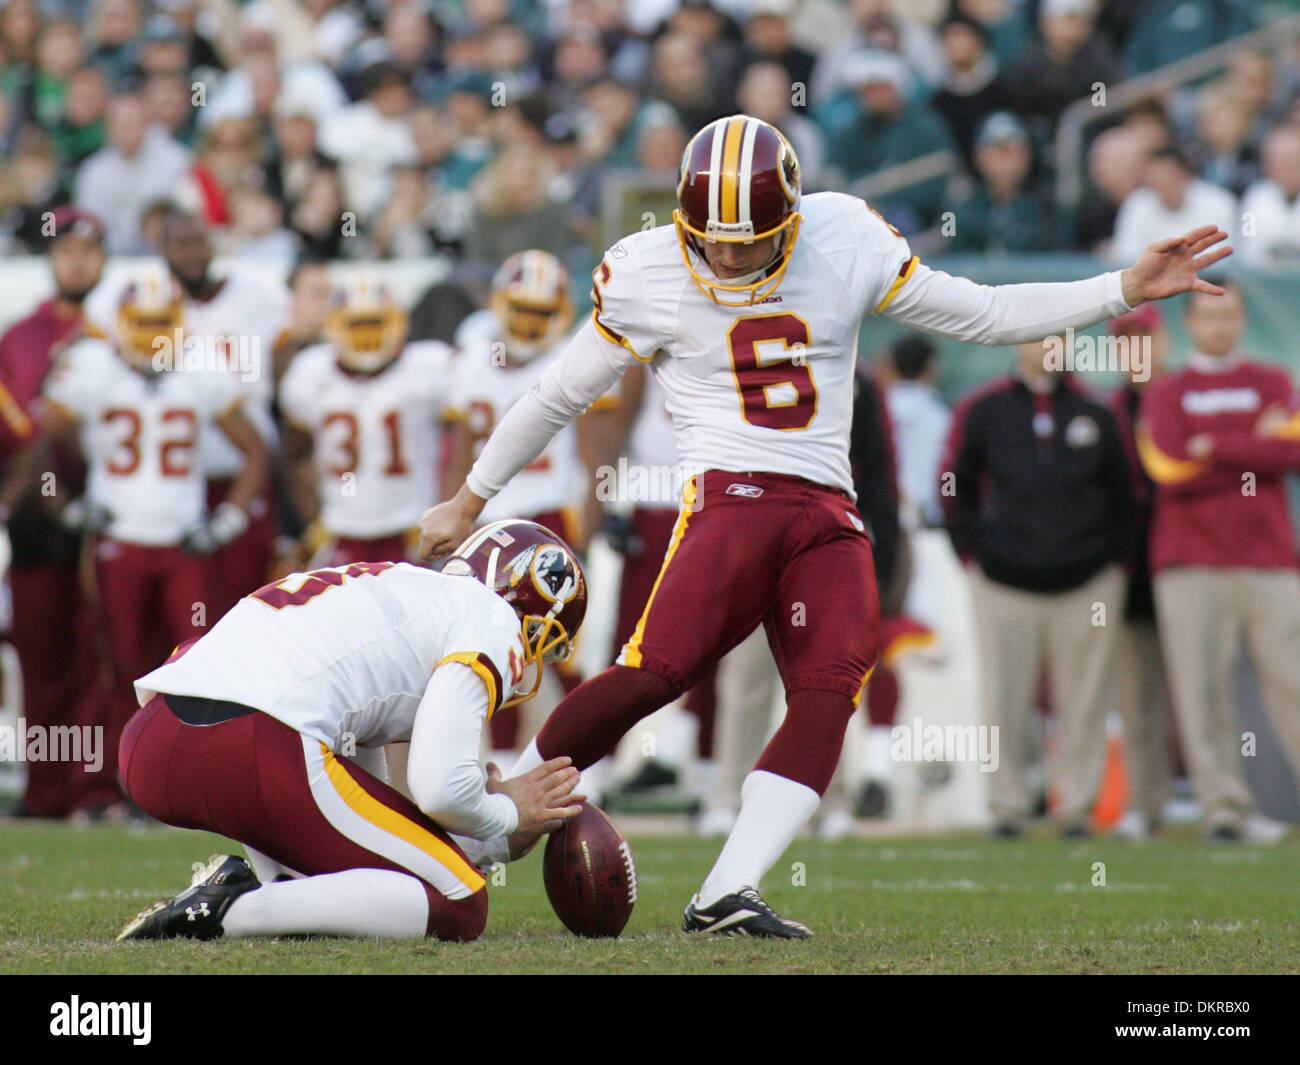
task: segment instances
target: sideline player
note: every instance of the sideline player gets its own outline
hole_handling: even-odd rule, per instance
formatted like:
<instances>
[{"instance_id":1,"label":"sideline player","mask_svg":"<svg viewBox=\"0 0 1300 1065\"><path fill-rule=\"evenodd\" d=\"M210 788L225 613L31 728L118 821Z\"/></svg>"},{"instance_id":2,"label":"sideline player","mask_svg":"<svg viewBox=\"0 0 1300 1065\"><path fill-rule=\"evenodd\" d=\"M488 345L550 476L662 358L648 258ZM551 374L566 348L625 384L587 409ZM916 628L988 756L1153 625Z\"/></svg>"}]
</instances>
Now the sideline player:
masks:
<instances>
[{"instance_id":1,"label":"sideline player","mask_svg":"<svg viewBox=\"0 0 1300 1065\"><path fill-rule=\"evenodd\" d=\"M585 576L573 551L534 522L503 521L476 532L438 572L403 563L364 563L291 575L242 599L210 632L135 683L141 706L122 737L121 764L127 791L142 808L167 824L219 833L244 843L251 861L219 854L197 872L190 889L139 914L117 939L307 934L472 940L482 932L488 909L482 866L521 857L542 835L578 813L577 771L562 757L508 781L489 763L486 779L478 759L481 729L502 706L534 694L544 665L568 657L586 610ZM408 780L414 803L384 782L383 745L410 740Z\"/></svg>"},{"instance_id":2,"label":"sideline player","mask_svg":"<svg viewBox=\"0 0 1300 1065\"><path fill-rule=\"evenodd\" d=\"M146 275L125 290L116 319L117 342L87 337L63 350L45 380L40 420L44 436L53 442L77 442L88 469L85 495L79 502L86 532L93 534L95 575L105 634L113 663L113 691L103 712L105 758L94 788L106 799L118 795L116 758L118 738L133 710L129 684L168 648L199 633L207 619L196 610L208 599L207 558L248 527L248 509L264 482L267 460L264 442L242 413L242 399L234 376L164 368L158 354L184 338L180 292L162 271ZM201 440L219 434L242 459L229 497L209 514L205 502L205 479L198 460Z\"/></svg>"},{"instance_id":3,"label":"sideline player","mask_svg":"<svg viewBox=\"0 0 1300 1065\"><path fill-rule=\"evenodd\" d=\"M296 461L312 467L315 499L308 501L319 509L319 527L325 538L309 565L339 566L356 561L415 561L413 529L422 511L439 499L436 473L441 431L448 406L451 350L439 341L407 343L407 315L372 277L362 272L339 295L325 326L331 342L306 349L294 357L279 387L280 408L287 421L284 450ZM294 475L293 484L308 480Z\"/></svg>"},{"instance_id":4,"label":"sideline player","mask_svg":"<svg viewBox=\"0 0 1300 1065\"><path fill-rule=\"evenodd\" d=\"M777 915L758 893L759 882L816 810L838 760L847 721L876 657L879 614L869 541L853 501L848 446L859 321L871 312L962 340L998 345L1021 342L1123 313L1139 302L1188 290L1221 293L1196 273L1230 253L1224 231L1209 225L1149 246L1131 267L1080 281L990 287L928 269L912 254L905 239L860 199L831 191L801 198L798 162L783 134L758 119L740 114L709 123L692 138L682 156L674 224L630 235L610 248L594 275L593 316L539 383L500 423L457 495L421 518L421 550L428 558L446 553L468 533L480 509L573 417L637 361L647 362L666 391L683 462L692 476L658 582L620 661L563 700L515 767L522 770L564 752L582 769L608 751L631 725L673 698L762 621L786 686L787 716L743 786L741 812L714 868L684 912L685 930L805 938L807 927Z\"/></svg>"}]
</instances>

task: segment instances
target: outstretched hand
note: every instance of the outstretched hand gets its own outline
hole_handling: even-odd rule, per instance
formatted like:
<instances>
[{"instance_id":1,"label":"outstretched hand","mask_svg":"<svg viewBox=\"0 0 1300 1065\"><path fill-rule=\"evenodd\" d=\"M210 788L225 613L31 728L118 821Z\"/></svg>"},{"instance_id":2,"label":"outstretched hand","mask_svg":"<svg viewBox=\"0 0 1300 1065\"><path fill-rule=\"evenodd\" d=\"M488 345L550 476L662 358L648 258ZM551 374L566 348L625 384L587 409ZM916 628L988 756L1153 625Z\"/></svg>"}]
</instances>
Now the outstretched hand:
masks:
<instances>
[{"instance_id":1,"label":"outstretched hand","mask_svg":"<svg viewBox=\"0 0 1300 1065\"><path fill-rule=\"evenodd\" d=\"M1200 278L1199 273L1231 254L1233 249L1228 245L1215 247L1228 238L1228 232L1214 225L1205 225L1189 231L1183 235L1153 242L1139 256L1136 263L1122 272L1123 293L1126 301L1132 307L1149 300L1161 299L1186 291L1198 291L1216 295L1224 294L1223 288Z\"/></svg>"}]
</instances>

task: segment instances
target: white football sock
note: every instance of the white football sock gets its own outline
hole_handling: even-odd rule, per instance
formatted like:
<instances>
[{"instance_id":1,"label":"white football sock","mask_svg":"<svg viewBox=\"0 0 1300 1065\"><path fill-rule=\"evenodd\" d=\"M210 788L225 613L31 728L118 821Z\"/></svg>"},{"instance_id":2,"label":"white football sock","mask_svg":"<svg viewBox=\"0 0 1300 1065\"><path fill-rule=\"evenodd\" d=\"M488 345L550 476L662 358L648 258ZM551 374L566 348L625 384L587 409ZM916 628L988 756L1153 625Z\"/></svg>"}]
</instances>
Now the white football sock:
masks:
<instances>
[{"instance_id":1,"label":"white football sock","mask_svg":"<svg viewBox=\"0 0 1300 1065\"><path fill-rule=\"evenodd\" d=\"M699 893L700 907L706 908L724 896L747 887L758 888L761 878L779 859L799 831L813 816L821 800L817 793L807 786L770 772L755 770L747 775L742 785L740 813L719 857Z\"/></svg>"},{"instance_id":2,"label":"white football sock","mask_svg":"<svg viewBox=\"0 0 1300 1065\"><path fill-rule=\"evenodd\" d=\"M292 881L268 883L235 899L221 922L227 937L308 934L411 939L425 936L428 919L428 899L421 881L405 873L376 869L354 869L331 874L316 875Z\"/></svg>"},{"instance_id":3,"label":"white football sock","mask_svg":"<svg viewBox=\"0 0 1300 1065\"><path fill-rule=\"evenodd\" d=\"M537 747L536 737L533 737L516 760L512 768L504 775L507 780L524 774L541 765L545 760L541 757Z\"/></svg>"}]
</instances>

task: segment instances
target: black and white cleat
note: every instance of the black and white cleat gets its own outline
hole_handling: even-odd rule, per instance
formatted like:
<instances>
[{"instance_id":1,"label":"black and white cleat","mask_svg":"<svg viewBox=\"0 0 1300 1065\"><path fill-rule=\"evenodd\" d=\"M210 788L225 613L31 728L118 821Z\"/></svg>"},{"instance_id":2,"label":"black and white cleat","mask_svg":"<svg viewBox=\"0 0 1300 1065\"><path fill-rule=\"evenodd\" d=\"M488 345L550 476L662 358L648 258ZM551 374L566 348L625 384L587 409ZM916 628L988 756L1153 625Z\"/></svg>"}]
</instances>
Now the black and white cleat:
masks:
<instances>
[{"instance_id":1,"label":"black and white cleat","mask_svg":"<svg viewBox=\"0 0 1300 1065\"><path fill-rule=\"evenodd\" d=\"M261 885L247 860L236 855L213 855L206 865L196 865L191 886L173 898L161 901L138 914L116 937L117 942L133 940L158 940L179 937L207 940L223 935L222 919L235 899Z\"/></svg>"},{"instance_id":2,"label":"black and white cleat","mask_svg":"<svg viewBox=\"0 0 1300 1065\"><path fill-rule=\"evenodd\" d=\"M773 938L798 939L810 938L814 933L802 923L778 915L754 888L744 888L738 892L726 895L707 908L698 907L699 895L694 896L684 911L683 928L685 932L723 935L742 935Z\"/></svg>"}]
</instances>

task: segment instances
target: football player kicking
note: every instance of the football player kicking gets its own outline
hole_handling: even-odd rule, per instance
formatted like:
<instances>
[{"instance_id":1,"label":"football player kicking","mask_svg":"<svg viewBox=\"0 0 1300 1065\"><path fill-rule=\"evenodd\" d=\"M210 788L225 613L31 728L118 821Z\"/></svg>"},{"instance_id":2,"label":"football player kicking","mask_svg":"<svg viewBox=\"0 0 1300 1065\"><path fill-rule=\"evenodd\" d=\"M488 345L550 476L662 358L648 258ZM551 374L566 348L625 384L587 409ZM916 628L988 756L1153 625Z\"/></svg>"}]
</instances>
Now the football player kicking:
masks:
<instances>
[{"instance_id":1,"label":"football player kicking","mask_svg":"<svg viewBox=\"0 0 1300 1065\"><path fill-rule=\"evenodd\" d=\"M878 607L870 544L853 501L848 449L859 322L869 312L962 340L1003 346L1094 323L1144 302L1190 289L1219 294L1196 273L1230 253L1224 232L1211 225L1150 245L1130 268L1075 282L985 286L928 269L911 253L906 240L860 199L831 191L801 198L799 168L792 147L774 127L741 114L713 122L695 134L682 155L674 224L631 235L610 248L594 274L593 315L533 390L501 420L457 495L421 518L421 551L427 558L446 553L468 533L478 512L559 430L637 362L646 362L666 393L681 457L691 478L659 578L617 664L580 687L559 705L514 768L519 773L561 754L583 769L605 754L635 722L671 700L762 622L788 694L786 719L743 784L741 811L720 856L683 916L686 931L805 938L810 930L775 913L758 893L759 883L816 809L836 766L848 719L877 654Z\"/></svg>"},{"instance_id":2,"label":"football player kicking","mask_svg":"<svg viewBox=\"0 0 1300 1065\"><path fill-rule=\"evenodd\" d=\"M123 734L120 762L126 790L144 810L168 824L219 833L244 843L250 860L222 854L197 869L190 889L139 914L118 936L119 940L301 934L472 940L482 932L488 911L483 868L522 856L540 836L578 813L577 772L563 756L506 781L491 763L485 776L478 759L481 731L495 712L536 692L544 664L568 657L586 609L586 580L572 549L540 525L504 520L474 533L439 573L405 563L361 563L291 575L240 600L205 636L175 651L167 663L135 682L141 706ZM383 746L395 741L410 741L408 780L414 803L384 782Z\"/></svg>"}]
</instances>

